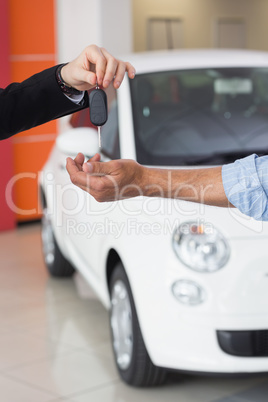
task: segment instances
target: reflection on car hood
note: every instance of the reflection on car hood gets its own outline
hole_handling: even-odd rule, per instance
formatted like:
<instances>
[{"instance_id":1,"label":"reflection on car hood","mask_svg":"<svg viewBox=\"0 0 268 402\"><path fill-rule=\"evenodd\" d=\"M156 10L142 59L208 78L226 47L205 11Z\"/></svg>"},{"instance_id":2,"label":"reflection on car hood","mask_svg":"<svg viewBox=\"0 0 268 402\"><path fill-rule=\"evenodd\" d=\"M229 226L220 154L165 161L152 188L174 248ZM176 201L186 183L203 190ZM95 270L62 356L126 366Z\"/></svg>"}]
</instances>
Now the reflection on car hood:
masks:
<instances>
[{"instance_id":1,"label":"reflection on car hood","mask_svg":"<svg viewBox=\"0 0 268 402\"><path fill-rule=\"evenodd\" d=\"M117 206L121 211L125 211L125 219L140 224L148 224L152 229L155 224L155 229L167 235L172 235L173 231L180 224L187 221L198 221L200 224L211 225L211 224L221 231L227 238L243 238L268 237L268 223L264 222L260 222L248 217L241 213L235 208L225 208L209 206L196 203L179 200L158 198L138 197L126 200L119 201Z\"/></svg>"}]
</instances>

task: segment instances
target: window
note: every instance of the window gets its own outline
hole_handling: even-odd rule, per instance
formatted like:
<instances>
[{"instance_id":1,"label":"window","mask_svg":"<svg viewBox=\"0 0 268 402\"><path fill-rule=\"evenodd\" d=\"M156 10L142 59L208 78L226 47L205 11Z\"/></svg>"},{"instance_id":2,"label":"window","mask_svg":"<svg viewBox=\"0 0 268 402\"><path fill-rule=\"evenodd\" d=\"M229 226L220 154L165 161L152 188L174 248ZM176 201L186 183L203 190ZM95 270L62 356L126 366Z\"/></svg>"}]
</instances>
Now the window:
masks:
<instances>
[{"instance_id":1,"label":"window","mask_svg":"<svg viewBox=\"0 0 268 402\"><path fill-rule=\"evenodd\" d=\"M120 159L119 132L118 117L117 96L116 91L111 84L106 90L108 103L108 120L102 128L101 132L102 146L102 153L111 159Z\"/></svg>"},{"instance_id":2,"label":"window","mask_svg":"<svg viewBox=\"0 0 268 402\"><path fill-rule=\"evenodd\" d=\"M164 18L156 17L154 18L149 18L147 28L148 28L147 39L147 46L148 50L176 49L183 47L182 32L183 29L182 24L182 20L179 18Z\"/></svg>"},{"instance_id":3,"label":"window","mask_svg":"<svg viewBox=\"0 0 268 402\"><path fill-rule=\"evenodd\" d=\"M229 48L240 49L246 47L246 31L245 22L243 19L235 18L220 18L216 24L216 31L215 44L217 48Z\"/></svg>"},{"instance_id":4,"label":"window","mask_svg":"<svg viewBox=\"0 0 268 402\"><path fill-rule=\"evenodd\" d=\"M254 153L261 155L268 153L268 68L210 68L203 69L171 71L137 75L135 79L130 82L134 122L137 159L139 163L151 165L165 165L170 166L210 164L210 165L227 163L244 156Z\"/></svg>"},{"instance_id":5,"label":"window","mask_svg":"<svg viewBox=\"0 0 268 402\"><path fill-rule=\"evenodd\" d=\"M108 109L108 119L104 126L102 127L101 132L102 147L101 151L103 154L111 159L116 159L120 158L119 137L118 117L117 104L117 98L116 91L111 84L108 89L105 90L107 95ZM91 127L95 128L90 121L90 116L88 108L71 115L70 123L74 128L79 127Z\"/></svg>"}]
</instances>

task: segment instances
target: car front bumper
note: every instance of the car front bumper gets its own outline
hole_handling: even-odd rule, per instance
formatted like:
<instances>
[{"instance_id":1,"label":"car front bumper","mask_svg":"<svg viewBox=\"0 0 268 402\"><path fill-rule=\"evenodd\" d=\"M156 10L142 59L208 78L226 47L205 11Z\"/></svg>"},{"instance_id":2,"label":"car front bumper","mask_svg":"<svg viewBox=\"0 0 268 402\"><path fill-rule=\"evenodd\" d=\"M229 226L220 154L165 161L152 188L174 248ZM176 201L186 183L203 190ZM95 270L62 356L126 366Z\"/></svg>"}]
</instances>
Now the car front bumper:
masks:
<instances>
[{"instance_id":1,"label":"car front bumper","mask_svg":"<svg viewBox=\"0 0 268 402\"><path fill-rule=\"evenodd\" d=\"M232 342L228 342L229 350L224 351L220 345L218 337L220 333L230 334L229 328L232 327L232 320L226 320L226 328L219 330L212 325L201 324L188 319L179 315L176 319L171 327L169 323L161 322L162 327L161 334L155 334L154 340L152 346L157 343L161 346L157 349L151 350L149 345L149 353L155 365L172 369L200 372L217 373L245 373L268 372L267 337L263 346L266 356L238 356L230 354L230 350L233 351ZM240 326L250 328L252 324L253 317L244 317L243 322L240 322ZM252 345L241 345L239 350L250 354L252 350ZM232 334L245 333L256 334L260 330L247 330L241 331L233 330ZM268 329L268 321L266 316L261 318L262 325L261 330ZM235 323L234 327L237 327L238 322L237 317L232 319ZM252 340L249 336L247 341Z\"/></svg>"},{"instance_id":2,"label":"car front bumper","mask_svg":"<svg viewBox=\"0 0 268 402\"><path fill-rule=\"evenodd\" d=\"M238 356L223 350L218 341L218 331L253 331L268 330L268 288L266 247L267 237L255 239L235 239L230 242L232 251L232 255L226 267L214 273L204 274L195 272L183 266L173 254L162 246L154 244L154 263L143 254L139 259L133 256L134 266L129 268L128 273L130 277L136 306L145 343L151 359L155 365L172 369L214 373L252 373L268 371L268 357L266 352L259 356L249 355ZM172 286L175 281L180 279L191 280L199 284L206 291L207 297L205 301L197 306L184 305L177 300L172 293ZM264 351L268 349L268 334L264 341ZM255 253L244 253L251 248Z\"/></svg>"}]
</instances>

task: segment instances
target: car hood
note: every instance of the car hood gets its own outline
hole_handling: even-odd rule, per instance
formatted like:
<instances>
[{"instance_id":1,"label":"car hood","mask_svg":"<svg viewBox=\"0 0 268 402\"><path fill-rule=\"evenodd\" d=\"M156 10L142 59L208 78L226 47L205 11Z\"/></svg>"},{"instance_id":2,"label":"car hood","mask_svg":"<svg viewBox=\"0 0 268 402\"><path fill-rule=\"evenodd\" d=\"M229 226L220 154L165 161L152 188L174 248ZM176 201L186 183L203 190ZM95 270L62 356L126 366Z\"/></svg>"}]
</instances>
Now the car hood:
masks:
<instances>
[{"instance_id":1,"label":"car hood","mask_svg":"<svg viewBox=\"0 0 268 402\"><path fill-rule=\"evenodd\" d=\"M132 199L118 202L118 208L124 212L124 218L129 219L136 220L138 224L145 223L152 225L157 225L166 233L172 233L178 225L184 222L198 222L199 224L212 225L216 227L223 234L229 238L243 238L268 237L268 222L257 221L244 215L237 208L226 208L210 206L178 200L158 198L137 197Z\"/></svg>"}]
</instances>

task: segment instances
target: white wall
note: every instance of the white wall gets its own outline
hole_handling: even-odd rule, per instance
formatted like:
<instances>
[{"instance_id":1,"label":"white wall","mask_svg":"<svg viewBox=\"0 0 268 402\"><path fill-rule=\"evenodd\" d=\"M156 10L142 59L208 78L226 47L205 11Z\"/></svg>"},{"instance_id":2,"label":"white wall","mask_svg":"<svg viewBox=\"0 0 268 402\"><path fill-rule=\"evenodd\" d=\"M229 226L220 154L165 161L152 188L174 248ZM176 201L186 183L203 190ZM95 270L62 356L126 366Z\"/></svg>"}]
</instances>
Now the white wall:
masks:
<instances>
[{"instance_id":1,"label":"white wall","mask_svg":"<svg viewBox=\"0 0 268 402\"><path fill-rule=\"evenodd\" d=\"M132 0L97 0L102 5L98 8L100 13L99 18L101 22L100 38L102 45L110 52L114 54L112 55L118 56L129 53L133 50L133 37L132 14Z\"/></svg>"},{"instance_id":2,"label":"white wall","mask_svg":"<svg viewBox=\"0 0 268 402\"><path fill-rule=\"evenodd\" d=\"M184 30L183 34L184 48L201 48L214 47L215 41L215 21L219 18L238 18L245 21L246 37L245 36L246 48L261 50L268 50L268 43L267 39L268 35L267 19L268 11L268 0L167 0L163 1L159 0L133 0L134 51L142 51L146 50L146 22L149 17L160 16L170 16L182 18Z\"/></svg>"},{"instance_id":3,"label":"white wall","mask_svg":"<svg viewBox=\"0 0 268 402\"><path fill-rule=\"evenodd\" d=\"M56 0L56 15L58 58L58 62L66 62L76 57L84 47L94 43L105 48L111 53L116 56L127 53L132 52L132 17L131 13L132 9L132 0Z\"/></svg>"},{"instance_id":4,"label":"white wall","mask_svg":"<svg viewBox=\"0 0 268 402\"><path fill-rule=\"evenodd\" d=\"M109 52L115 56L132 52L132 0L56 0L56 41L57 47L58 63L68 62L78 56L83 49L88 45L93 44L106 48ZM58 128L60 133L68 128L69 116L60 119Z\"/></svg>"}]
</instances>

